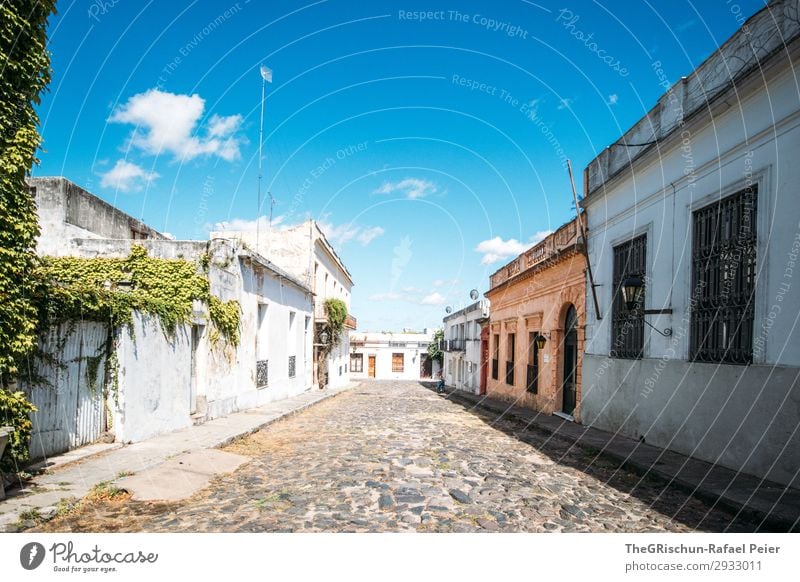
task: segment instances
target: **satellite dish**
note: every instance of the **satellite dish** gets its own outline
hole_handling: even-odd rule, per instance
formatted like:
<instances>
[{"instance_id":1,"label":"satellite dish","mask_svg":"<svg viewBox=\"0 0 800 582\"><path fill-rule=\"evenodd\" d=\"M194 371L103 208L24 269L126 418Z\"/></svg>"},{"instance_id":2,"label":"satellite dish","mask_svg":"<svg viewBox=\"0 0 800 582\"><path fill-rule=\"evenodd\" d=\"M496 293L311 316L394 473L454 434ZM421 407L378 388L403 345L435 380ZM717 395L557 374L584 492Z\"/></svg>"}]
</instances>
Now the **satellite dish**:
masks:
<instances>
[{"instance_id":1,"label":"satellite dish","mask_svg":"<svg viewBox=\"0 0 800 582\"><path fill-rule=\"evenodd\" d=\"M479 297L479 292L475 289L474 289L470 291L470 298L473 300L477 300Z\"/></svg>"},{"instance_id":2,"label":"satellite dish","mask_svg":"<svg viewBox=\"0 0 800 582\"><path fill-rule=\"evenodd\" d=\"M448 306L445 309L446 313L450 314L451 312L452 314L452 307Z\"/></svg>"}]
</instances>

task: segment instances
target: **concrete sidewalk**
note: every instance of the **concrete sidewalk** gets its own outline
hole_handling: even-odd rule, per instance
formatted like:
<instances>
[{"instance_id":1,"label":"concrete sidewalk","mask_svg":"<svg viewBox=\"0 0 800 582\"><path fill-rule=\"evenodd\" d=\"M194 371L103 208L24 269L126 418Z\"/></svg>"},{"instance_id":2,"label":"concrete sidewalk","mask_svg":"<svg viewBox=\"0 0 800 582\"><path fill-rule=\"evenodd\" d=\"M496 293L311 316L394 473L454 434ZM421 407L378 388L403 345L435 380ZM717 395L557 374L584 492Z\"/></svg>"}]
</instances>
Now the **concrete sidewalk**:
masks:
<instances>
[{"instance_id":1,"label":"concrete sidewalk","mask_svg":"<svg viewBox=\"0 0 800 582\"><path fill-rule=\"evenodd\" d=\"M179 455L223 446L241 437L252 433L276 421L306 409L322 401L342 393L358 385L357 381L339 389L310 390L291 398L270 403L261 407L239 412L198 425L129 445L89 446L94 454L80 458L80 449L64 454L70 461L67 465L56 457L47 460L48 470L27 483L25 489L14 488L7 490L7 499L0 502L0 532L18 531L20 522L35 514L47 518L55 514L58 503L65 499L81 499L98 483L112 481L153 468Z\"/></svg>"},{"instance_id":2,"label":"concrete sidewalk","mask_svg":"<svg viewBox=\"0 0 800 582\"><path fill-rule=\"evenodd\" d=\"M626 437L567 421L559 417L512 405L500 400L459 391L448 386L446 398L469 408L479 408L502 416L519 420L554 437L564 439L584 449L613 459L643 475L655 477L700 499L740 514L756 523L761 531L800 531L800 491L785 486L654 446Z\"/></svg>"}]
</instances>

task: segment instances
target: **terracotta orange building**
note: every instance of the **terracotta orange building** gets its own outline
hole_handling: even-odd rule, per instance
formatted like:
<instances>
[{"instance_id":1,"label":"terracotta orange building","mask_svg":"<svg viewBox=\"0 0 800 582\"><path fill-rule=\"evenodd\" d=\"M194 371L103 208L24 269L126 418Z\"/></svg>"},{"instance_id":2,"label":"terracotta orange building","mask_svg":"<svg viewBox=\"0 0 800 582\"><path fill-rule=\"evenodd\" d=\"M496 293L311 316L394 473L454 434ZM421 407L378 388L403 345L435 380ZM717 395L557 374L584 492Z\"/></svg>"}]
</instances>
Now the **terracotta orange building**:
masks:
<instances>
[{"instance_id":1,"label":"terracotta orange building","mask_svg":"<svg viewBox=\"0 0 800 582\"><path fill-rule=\"evenodd\" d=\"M486 294L491 303L488 345L489 349L487 390L488 395L547 413L561 413L580 421L581 373L585 318L586 263L577 218L561 227L538 244L516 258L491 276L490 289Z\"/></svg>"}]
</instances>

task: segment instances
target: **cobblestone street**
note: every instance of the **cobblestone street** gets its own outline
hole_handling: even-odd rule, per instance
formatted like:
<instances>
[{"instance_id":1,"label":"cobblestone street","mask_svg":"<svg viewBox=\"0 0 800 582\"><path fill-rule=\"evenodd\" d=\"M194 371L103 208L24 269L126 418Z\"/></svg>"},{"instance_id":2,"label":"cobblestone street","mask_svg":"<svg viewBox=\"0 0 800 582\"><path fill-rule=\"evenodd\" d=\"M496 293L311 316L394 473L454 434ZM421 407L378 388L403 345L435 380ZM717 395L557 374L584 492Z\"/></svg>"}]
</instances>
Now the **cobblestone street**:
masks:
<instances>
[{"instance_id":1,"label":"cobblestone street","mask_svg":"<svg viewBox=\"0 0 800 582\"><path fill-rule=\"evenodd\" d=\"M565 442L525 428L519 421L497 420L495 415L468 409L415 382L371 382L268 427L227 447L228 451L249 456L253 460L231 474L219 477L192 498L176 503L153 503L113 500L88 504L72 515L56 519L40 529L47 531L156 531L333 532L418 531L441 532L502 531L510 532L587 531L633 532L647 531L752 531L753 526L743 521L732 522L733 516L655 481L650 481L597 457L595 452L572 448Z\"/></svg>"}]
</instances>

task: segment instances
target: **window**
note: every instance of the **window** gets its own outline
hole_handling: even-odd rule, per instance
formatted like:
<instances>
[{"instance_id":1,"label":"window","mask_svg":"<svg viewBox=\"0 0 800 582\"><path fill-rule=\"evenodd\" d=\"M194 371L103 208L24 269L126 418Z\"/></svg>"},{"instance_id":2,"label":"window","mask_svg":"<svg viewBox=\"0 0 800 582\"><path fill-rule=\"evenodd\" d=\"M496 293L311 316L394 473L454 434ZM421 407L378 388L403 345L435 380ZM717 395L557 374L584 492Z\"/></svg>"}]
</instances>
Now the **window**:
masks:
<instances>
[{"instance_id":1,"label":"window","mask_svg":"<svg viewBox=\"0 0 800 582\"><path fill-rule=\"evenodd\" d=\"M507 346L508 350L507 354L506 371L506 383L513 386L514 384L515 349L515 334L513 333L508 334Z\"/></svg>"},{"instance_id":2,"label":"window","mask_svg":"<svg viewBox=\"0 0 800 582\"><path fill-rule=\"evenodd\" d=\"M350 368L351 372L358 373L363 373L363 354L352 354L350 360Z\"/></svg>"},{"instance_id":3,"label":"window","mask_svg":"<svg viewBox=\"0 0 800 582\"><path fill-rule=\"evenodd\" d=\"M538 349L536 345L536 339L540 332L529 332L528 361L526 383L526 387L527 391L537 395L538 392Z\"/></svg>"},{"instance_id":4,"label":"window","mask_svg":"<svg viewBox=\"0 0 800 582\"><path fill-rule=\"evenodd\" d=\"M692 257L692 304L690 344L690 357L693 361L738 364L750 364L753 358L752 348L756 270L756 212L757 190L753 186L693 212Z\"/></svg>"},{"instance_id":5,"label":"window","mask_svg":"<svg viewBox=\"0 0 800 582\"><path fill-rule=\"evenodd\" d=\"M296 356L289 356L288 361L288 374L289 378L294 378L296 375Z\"/></svg>"},{"instance_id":6,"label":"window","mask_svg":"<svg viewBox=\"0 0 800 582\"><path fill-rule=\"evenodd\" d=\"M612 343L610 353L611 357L620 358L638 359L642 357L644 346L644 317L641 313L634 315L626 307L622 292L622 284L627 277L637 276L646 282L646 235L645 234L613 248L613 285L612 312Z\"/></svg>"},{"instance_id":7,"label":"window","mask_svg":"<svg viewBox=\"0 0 800 582\"><path fill-rule=\"evenodd\" d=\"M256 381L258 389L268 387L268 360L260 360L256 362Z\"/></svg>"},{"instance_id":8,"label":"window","mask_svg":"<svg viewBox=\"0 0 800 582\"><path fill-rule=\"evenodd\" d=\"M404 372L404 353L392 353L392 372Z\"/></svg>"},{"instance_id":9,"label":"window","mask_svg":"<svg viewBox=\"0 0 800 582\"><path fill-rule=\"evenodd\" d=\"M500 338L499 334L494 334L494 340L493 345L494 347L492 363L492 380L498 380L499 376L499 348Z\"/></svg>"}]
</instances>

